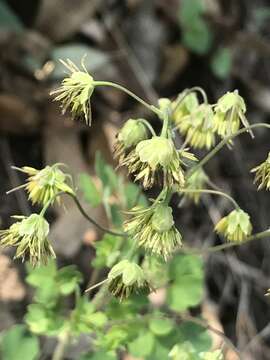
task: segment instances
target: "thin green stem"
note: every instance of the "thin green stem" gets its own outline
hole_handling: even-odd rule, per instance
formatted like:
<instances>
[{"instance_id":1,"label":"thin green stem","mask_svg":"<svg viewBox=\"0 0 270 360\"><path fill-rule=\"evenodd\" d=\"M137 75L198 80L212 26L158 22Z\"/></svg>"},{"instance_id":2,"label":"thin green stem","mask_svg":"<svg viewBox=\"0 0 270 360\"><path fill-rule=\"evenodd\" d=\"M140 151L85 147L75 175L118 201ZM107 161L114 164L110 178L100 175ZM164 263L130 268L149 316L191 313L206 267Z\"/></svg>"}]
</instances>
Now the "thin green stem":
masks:
<instances>
[{"instance_id":1,"label":"thin green stem","mask_svg":"<svg viewBox=\"0 0 270 360\"><path fill-rule=\"evenodd\" d=\"M122 86L118 84L112 82L106 81L94 81L94 86L106 86L113 87L119 90L124 92L133 98L144 106L148 109L153 112L157 115L159 116L161 115L161 111L156 107L152 105L149 104L141 98L129 90Z\"/></svg>"},{"instance_id":2,"label":"thin green stem","mask_svg":"<svg viewBox=\"0 0 270 360\"><path fill-rule=\"evenodd\" d=\"M152 136L156 136L156 134L153 128L149 122L144 119L139 119L138 121L145 125L148 129L152 135Z\"/></svg>"},{"instance_id":3,"label":"thin green stem","mask_svg":"<svg viewBox=\"0 0 270 360\"><path fill-rule=\"evenodd\" d=\"M235 133L226 137L214 148L196 165L190 170L190 175L191 175L199 168L203 166L220 151L223 147L225 145L229 143L229 141L242 134L252 129L263 127L270 129L270 124L262 123L257 123L244 128L242 128Z\"/></svg>"},{"instance_id":4,"label":"thin green stem","mask_svg":"<svg viewBox=\"0 0 270 360\"><path fill-rule=\"evenodd\" d=\"M178 190L178 192L183 193L205 193L222 196L226 198L233 204L236 209L238 209L240 208L236 201L229 195L221 191L208 189L180 189L182 190Z\"/></svg>"},{"instance_id":5,"label":"thin green stem","mask_svg":"<svg viewBox=\"0 0 270 360\"><path fill-rule=\"evenodd\" d=\"M197 87L193 87L187 90L186 90L185 94L181 97L181 94L176 101L176 103L174 107L173 111L177 111L177 110L180 105L189 94L193 92L198 92L202 95L203 99L203 102L206 104L208 104L208 99L206 94L204 90L200 87L196 86Z\"/></svg>"},{"instance_id":6,"label":"thin green stem","mask_svg":"<svg viewBox=\"0 0 270 360\"><path fill-rule=\"evenodd\" d=\"M166 139L168 135L169 119L169 115L167 112L162 116L163 122L163 127L162 125L161 135L159 136L163 137L166 137Z\"/></svg>"},{"instance_id":7,"label":"thin green stem","mask_svg":"<svg viewBox=\"0 0 270 360\"><path fill-rule=\"evenodd\" d=\"M108 282L108 278L105 279L97 283L85 290L85 292L89 292L98 287Z\"/></svg>"},{"instance_id":8,"label":"thin green stem","mask_svg":"<svg viewBox=\"0 0 270 360\"><path fill-rule=\"evenodd\" d=\"M52 356L52 360L62 360L64 357L65 350L67 345L68 345L70 336L69 335L69 334L66 330L66 332L59 336L58 338L58 342L55 348L54 352Z\"/></svg>"}]
</instances>

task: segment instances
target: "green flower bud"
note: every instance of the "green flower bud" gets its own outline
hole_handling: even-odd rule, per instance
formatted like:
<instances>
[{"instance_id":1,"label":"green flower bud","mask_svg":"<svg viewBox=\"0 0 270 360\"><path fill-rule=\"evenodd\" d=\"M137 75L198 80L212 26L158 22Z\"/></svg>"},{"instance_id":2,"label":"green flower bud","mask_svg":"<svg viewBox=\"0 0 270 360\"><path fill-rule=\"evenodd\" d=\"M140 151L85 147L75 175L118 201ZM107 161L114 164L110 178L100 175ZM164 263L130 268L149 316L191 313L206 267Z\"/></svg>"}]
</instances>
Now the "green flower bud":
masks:
<instances>
[{"instance_id":1,"label":"green flower bud","mask_svg":"<svg viewBox=\"0 0 270 360\"><path fill-rule=\"evenodd\" d=\"M215 124L215 128L218 134L223 138L227 136L231 135L235 133L239 130L241 122L245 127L249 126L247 119L245 117L246 110L246 106L243 98L239 95L237 89L233 92L228 92L219 99L214 109L215 113L215 118L214 116Z\"/></svg>"},{"instance_id":2,"label":"green flower bud","mask_svg":"<svg viewBox=\"0 0 270 360\"><path fill-rule=\"evenodd\" d=\"M175 151L174 145L171 140L161 137L156 136L151 139L142 141L136 146L136 152L139 157L141 162L146 163L153 169L160 165L164 167L168 166L172 162L174 157Z\"/></svg>"},{"instance_id":3,"label":"green flower bud","mask_svg":"<svg viewBox=\"0 0 270 360\"><path fill-rule=\"evenodd\" d=\"M251 170L252 173L255 173L255 176L254 183L259 183L258 190L260 190L264 188L267 190L270 190L270 153L269 151L267 159L262 163L256 167Z\"/></svg>"},{"instance_id":4,"label":"green flower bud","mask_svg":"<svg viewBox=\"0 0 270 360\"><path fill-rule=\"evenodd\" d=\"M152 219L152 223L153 229L160 233L162 233L170 230L174 224L174 222L172 214L172 208L168 206L161 204L155 208L155 210Z\"/></svg>"},{"instance_id":5,"label":"green flower bud","mask_svg":"<svg viewBox=\"0 0 270 360\"><path fill-rule=\"evenodd\" d=\"M190 190L199 190L204 188L206 183L208 179L208 177L202 168L200 166L194 173L189 176L187 172L187 177L185 189ZM201 196L201 192L185 192L184 196L192 200L196 204L198 204Z\"/></svg>"},{"instance_id":6,"label":"green flower bud","mask_svg":"<svg viewBox=\"0 0 270 360\"><path fill-rule=\"evenodd\" d=\"M141 141L147 139L148 135L147 130L142 122L140 122L140 119L129 119L124 125L120 131L118 135L118 141L119 141L123 143L125 148L127 149L135 146Z\"/></svg>"},{"instance_id":7,"label":"green flower bud","mask_svg":"<svg viewBox=\"0 0 270 360\"><path fill-rule=\"evenodd\" d=\"M110 292L115 296L120 298L120 301L129 297L132 293L147 289L149 291L149 285L145 278L144 272L140 266L133 262L127 260L123 260L113 266L108 275L109 287Z\"/></svg>"},{"instance_id":8,"label":"green flower bud","mask_svg":"<svg viewBox=\"0 0 270 360\"><path fill-rule=\"evenodd\" d=\"M21 188L25 188L33 205L38 204L43 206L50 202L51 200L52 204L56 199L56 195L60 192L64 192L74 194L74 192L68 183L68 179L71 179L70 175L66 174L59 167L59 163L52 166L46 166L44 169L38 170L34 168L25 166L21 168L14 168L28 175L27 182L21 186L10 191L11 192Z\"/></svg>"},{"instance_id":9,"label":"green flower bud","mask_svg":"<svg viewBox=\"0 0 270 360\"><path fill-rule=\"evenodd\" d=\"M187 95L186 96L187 90L186 90L179 94L179 95L175 101L173 101L172 106L173 109L172 118L176 125L180 125L179 124L185 117L189 115L197 109L199 105L198 97L196 92L192 92Z\"/></svg>"},{"instance_id":10,"label":"green flower bud","mask_svg":"<svg viewBox=\"0 0 270 360\"><path fill-rule=\"evenodd\" d=\"M215 231L219 234L224 236L228 241L237 242L243 242L251 234L252 230L252 226L249 215L242 210L238 209L232 211L228 216L224 217L219 221L215 227Z\"/></svg>"},{"instance_id":11,"label":"green flower bud","mask_svg":"<svg viewBox=\"0 0 270 360\"><path fill-rule=\"evenodd\" d=\"M56 95L54 100L62 102L63 114L68 110L70 110L72 118L79 118L83 116L87 124L91 125L91 118L90 99L95 87L93 77L88 73L83 64L82 64L84 72L80 70L73 62L68 59L67 62L61 61L64 66L70 71L70 76L63 79L62 84L59 88L51 92L51 95Z\"/></svg>"},{"instance_id":12,"label":"green flower bud","mask_svg":"<svg viewBox=\"0 0 270 360\"><path fill-rule=\"evenodd\" d=\"M20 258L20 257L24 260L26 256L29 256L30 263L34 266L38 264L46 264L50 258L55 258L55 254L52 247L49 242L47 238L49 231L49 224L41 215L37 214L33 214L28 217L18 216L13 217L21 220L13 224L9 229L0 231L0 244L5 247L10 246L17 246L15 258Z\"/></svg>"}]
</instances>

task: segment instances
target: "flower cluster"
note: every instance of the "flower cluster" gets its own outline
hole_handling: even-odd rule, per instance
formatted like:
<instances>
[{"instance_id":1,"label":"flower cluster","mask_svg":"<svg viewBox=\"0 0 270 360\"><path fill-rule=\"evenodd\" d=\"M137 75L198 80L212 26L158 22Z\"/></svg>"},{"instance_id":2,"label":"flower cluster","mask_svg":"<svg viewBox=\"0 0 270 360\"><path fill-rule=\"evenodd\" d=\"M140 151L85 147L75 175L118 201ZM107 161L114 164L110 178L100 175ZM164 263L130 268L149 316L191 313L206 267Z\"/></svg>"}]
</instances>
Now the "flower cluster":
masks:
<instances>
[{"instance_id":1,"label":"flower cluster","mask_svg":"<svg viewBox=\"0 0 270 360\"><path fill-rule=\"evenodd\" d=\"M74 194L74 192L68 182L70 179L70 175L65 173L60 169L58 164L51 166L46 166L44 169L38 170L34 168L26 166L21 168L14 168L28 175L27 182L21 186L10 191L13 191L20 188L25 188L28 193L29 198L33 205L38 204L44 206L49 202L53 203L56 199L57 194L60 192L64 192Z\"/></svg>"},{"instance_id":2,"label":"flower cluster","mask_svg":"<svg viewBox=\"0 0 270 360\"><path fill-rule=\"evenodd\" d=\"M24 262L25 257L29 257L29 261L33 266L41 264L46 264L50 258L56 257L54 251L47 238L49 231L49 224L41 215L33 214L28 217L22 216L14 216L18 221L12 225L11 225L9 229L0 231L0 243L3 247L12 246L17 246L15 258L22 258Z\"/></svg>"},{"instance_id":3,"label":"flower cluster","mask_svg":"<svg viewBox=\"0 0 270 360\"><path fill-rule=\"evenodd\" d=\"M270 151L267 158L263 163L262 163L256 167L251 170L252 173L255 173L255 176L254 183L259 183L258 190L265 188L266 190L270 190Z\"/></svg>"},{"instance_id":4,"label":"flower cluster","mask_svg":"<svg viewBox=\"0 0 270 360\"><path fill-rule=\"evenodd\" d=\"M114 296L118 297L121 301L127 298L132 294L137 292L144 291L144 290L149 292L150 286L148 282L145 277L144 273L141 267L134 262L132 262L127 260L123 260L113 266L108 275L109 286L109 290Z\"/></svg>"},{"instance_id":5,"label":"flower cluster","mask_svg":"<svg viewBox=\"0 0 270 360\"><path fill-rule=\"evenodd\" d=\"M250 237L252 230L252 226L249 215L241 209L237 209L232 211L229 215L222 218L215 226L215 230L218 234L222 235L229 241L240 243L246 240L249 235Z\"/></svg>"},{"instance_id":6,"label":"flower cluster","mask_svg":"<svg viewBox=\"0 0 270 360\"><path fill-rule=\"evenodd\" d=\"M187 177L185 189L189 191L185 193L185 197L186 197L192 200L196 204L198 204L201 196L201 193L198 191L197 193L196 190L204 189L206 183L208 179L208 177L202 168L198 168L195 172L190 175L187 173L186 179ZM193 191L191 190L195 190L196 191Z\"/></svg>"},{"instance_id":7,"label":"flower cluster","mask_svg":"<svg viewBox=\"0 0 270 360\"><path fill-rule=\"evenodd\" d=\"M166 260L171 256L176 249L181 247L182 243L182 236L176 228L174 224L172 213L172 208L164 203L157 203L148 208L137 207L129 212L132 216L124 225L125 231L136 241L138 245L144 248L151 253L161 256Z\"/></svg>"}]
</instances>

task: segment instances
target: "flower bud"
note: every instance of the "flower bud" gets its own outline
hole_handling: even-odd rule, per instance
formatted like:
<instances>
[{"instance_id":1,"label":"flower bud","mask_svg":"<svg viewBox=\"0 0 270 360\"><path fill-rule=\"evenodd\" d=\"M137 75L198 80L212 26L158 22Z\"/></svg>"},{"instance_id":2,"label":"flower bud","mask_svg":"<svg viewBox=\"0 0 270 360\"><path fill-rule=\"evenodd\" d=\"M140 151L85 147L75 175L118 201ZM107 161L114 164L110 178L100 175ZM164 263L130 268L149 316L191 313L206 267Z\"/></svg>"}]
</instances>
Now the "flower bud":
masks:
<instances>
[{"instance_id":1,"label":"flower bud","mask_svg":"<svg viewBox=\"0 0 270 360\"><path fill-rule=\"evenodd\" d=\"M251 234L252 230L252 226L249 215L242 210L238 209L232 211L228 216L224 217L219 221L215 227L215 231L219 234L224 236L228 241L237 242L239 243L244 241Z\"/></svg>"},{"instance_id":2,"label":"flower bud","mask_svg":"<svg viewBox=\"0 0 270 360\"><path fill-rule=\"evenodd\" d=\"M190 92L188 95L186 90L179 94L179 95L175 101L173 101L172 106L173 110L172 115L173 120L177 126L186 116L187 116L191 114L193 112L198 108L199 104L198 98L196 92Z\"/></svg>"},{"instance_id":3,"label":"flower bud","mask_svg":"<svg viewBox=\"0 0 270 360\"><path fill-rule=\"evenodd\" d=\"M148 135L145 126L141 121L140 123L140 119L129 119L124 125L120 131L118 135L118 140L123 143L124 147L127 149L135 146L141 141L147 139Z\"/></svg>"},{"instance_id":4,"label":"flower bud","mask_svg":"<svg viewBox=\"0 0 270 360\"><path fill-rule=\"evenodd\" d=\"M153 229L160 233L162 233L170 230L174 224L174 222L172 214L172 208L168 206L161 204L155 208L155 210L152 219L152 223Z\"/></svg>"},{"instance_id":5,"label":"flower bud","mask_svg":"<svg viewBox=\"0 0 270 360\"><path fill-rule=\"evenodd\" d=\"M139 157L141 162L146 163L153 169L160 165L164 167L168 166L172 162L174 155L174 146L171 140L161 137L156 136L148 140L141 141L136 147L136 152Z\"/></svg>"}]
</instances>

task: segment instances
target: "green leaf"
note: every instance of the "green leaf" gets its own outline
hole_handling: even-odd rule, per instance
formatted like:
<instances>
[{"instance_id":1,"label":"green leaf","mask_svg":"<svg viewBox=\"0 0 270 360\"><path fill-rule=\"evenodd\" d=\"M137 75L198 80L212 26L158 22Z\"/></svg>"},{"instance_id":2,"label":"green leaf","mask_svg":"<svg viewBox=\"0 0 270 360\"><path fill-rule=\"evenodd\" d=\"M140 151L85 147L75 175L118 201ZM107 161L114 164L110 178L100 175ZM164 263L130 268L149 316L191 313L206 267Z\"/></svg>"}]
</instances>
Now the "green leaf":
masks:
<instances>
[{"instance_id":1,"label":"green leaf","mask_svg":"<svg viewBox=\"0 0 270 360\"><path fill-rule=\"evenodd\" d=\"M111 218L112 222L115 227L121 227L121 226L123 223L123 217L121 211L120 206L116 204L112 204L111 206L110 204L110 208Z\"/></svg>"},{"instance_id":2,"label":"green leaf","mask_svg":"<svg viewBox=\"0 0 270 360\"><path fill-rule=\"evenodd\" d=\"M79 187L82 191L84 196L84 198L92 207L96 207L102 203L102 197L97 188L92 178L88 175L83 173L79 175Z\"/></svg>"},{"instance_id":3,"label":"green leaf","mask_svg":"<svg viewBox=\"0 0 270 360\"><path fill-rule=\"evenodd\" d=\"M153 352L148 356L144 359L149 360L171 360L173 359L169 359L168 355L169 353L169 349L164 346L160 343L156 341L155 344Z\"/></svg>"},{"instance_id":4,"label":"green leaf","mask_svg":"<svg viewBox=\"0 0 270 360\"><path fill-rule=\"evenodd\" d=\"M153 334L149 332L145 333L141 333L139 337L128 344L128 349L131 354L132 355L136 357L145 357L149 355L150 355L154 348L155 342L155 338Z\"/></svg>"},{"instance_id":5,"label":"green leaf","mask_svg":"<svg viewBox=\"0 0 270 360\"><path fill-rule=\"evenodd\" d=\"M1 352L3 360L16 360L20 359L27 360L37 360L39 352L39 344L38 339L36 336L28 334L25 329L25 326L21 325L16 325L4 333L1 342Z\"/></svg>"},{"instance_id":6,"label":"green leaf","mask_svg":"<svg viewBox=\"0 0 270 360\"><path fill-rule=\"evenodd\" d=\"M114 264L120 253L119 250L117 250L120 239L117 237L110 234L105 234L101 240L95 243L96 255L95 259L93 260L92 265L97 268L110 267Z\"/></svg>"},{"instance_id":7,"label":"green leaf","mask_svg":"<svg viewBox=\"0 0 270 360\"><path fill-rule=\"evenodd\" d=\"M180 11L179 16L180 14L180 21L183 25L187 25L187 26L194 21L195 21L203 14L204 10L204 4L202 0L182 0L181 2Z\"/></svg>"},{"instance_id":8,"label":"green leaf","mask_svg":"<svg viewBox=\"0 0 270 360\"><path fill-rule=\"evenodd\" d=\"M203 293L203 267L202 260L199 256L193 255L177 255L172 261L170 265L170 275L173 282L171 286L168 290L167 301L170 308L175 311L181 311L185 310L189 307L194 306L199 304L202 299Z\"/></svg>"},{"instance_id":9,"label":"green leaf","mask_svg":"<svg viewBox=\"0 0 270 360\"><path fill-rule=\"evenodd\" d=\"M57 274L56 279L57 285L61 294L65 296L66 296L74 292L77 287L82 281L82 276L80 272L76 269L76 266L72 265L71 265L60 269Z\"/></svg>"},{"instance_id":10,"label":"green leaf","mask_svg":"<svg viewBox=\"0 0 270 360\"><path fill-rule=\"evenodd\" d=\"M208 331L204 328L196 324L189 322L185 322L180 325L178 329L180 334L180 338L179 341L183 342L187 341L187 342L191 343L197 353L208 351L210 350L212 343L211 337Z\"/></svg>"},{"instance_id":11,"label":"green leaf","mask_svg":"<svg viewBox=\"0 0 270 360\"><path fill-rule=\"evenodd\" d=\"M126 203L125 205L126 209L130 209L136 205L145 206L149 205L148 204L146 197L142 194L140 187L137 185L132 183L128 183L124 188L124 192Z\"/></svg>"},{"instance_id":12,"label":"green leaf","mask_svg":"<svg viewBox=\"0 0 270 360\"><path fill-rule=\"evenodd\" d=\"M3 29L8 30L20 32L23 31L24 27L22 23L6 2L7 1L0 1L0 29L3 30Z\"/></svg>"},{"instance_id":13,"label":"green leaf","mask_svg":"<svg viewBox=\"0 0 270 360\"><path fill-rule=\"evenodd\" d=\"M114 170L111 166L106 163L101 154L98 150L96 153L95 162L95 170L97 175L101 180L104 188L109 188L110 192L110 193L118 189L118 177Z\"/></svg>"},{"instance_id":14,"label":"green leaf","mask_svg":"<svg viewBox=\"0 0 270 360\"><path fill-rule=\"evenodd\" d=\"M232 62L232 55L230 49L226 48L219 48L215 54L214 55L211 61L211 68L213 72L218 78L223 79L224 79L229 76L230 72L231 72Z\"/></svg>"},{"instance_id":15,"label":"green leaf","mask_svg":"<svg viewBox=\"0 0 270 360\"><path fill-rule=\"evenodd\" d=\"M201 55L207 53L209 50L212 44L213 37L208 25L203 19L199 18L197 19L193 19L193 20L188 26L184 27L183 28L183 36L182 40L185 46L186 46L191 50L196 53Z\"/></svg>"},{"instance_id":16,"label":"green leaf","mask_svg":"<svg viewBox=\"0 0 270 360\"><path fill-rule=\"evenodd\" d=\"M172 320L168 319L155 318L151 320L150 319L149 326L150 330L156 335L158 336L162 336L167 335L171 332L173 328L173 324Z\"/></svg>"}]
</instances>

